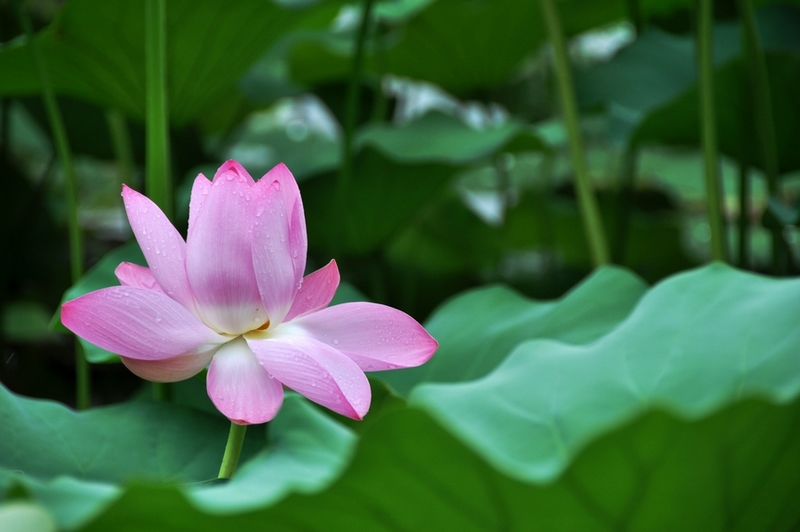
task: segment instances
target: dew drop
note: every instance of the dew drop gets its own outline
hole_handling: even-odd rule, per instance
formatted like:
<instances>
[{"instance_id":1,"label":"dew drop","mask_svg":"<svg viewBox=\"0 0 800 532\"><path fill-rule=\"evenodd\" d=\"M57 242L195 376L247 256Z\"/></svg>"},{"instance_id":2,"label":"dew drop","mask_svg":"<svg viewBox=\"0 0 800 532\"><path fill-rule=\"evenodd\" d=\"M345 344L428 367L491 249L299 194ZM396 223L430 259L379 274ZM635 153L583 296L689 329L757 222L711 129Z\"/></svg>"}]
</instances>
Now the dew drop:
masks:
<instances>
[{"instance_id":1,"label":"dew drop","mask_svg":"<svg viewBox=\"0 0 800 532\"><path fill-rule=\"evenodd\" d=\"M332 342L335 345L339 345L340 341L337 339L333 339Z\"/></svg>"}]
</instances>

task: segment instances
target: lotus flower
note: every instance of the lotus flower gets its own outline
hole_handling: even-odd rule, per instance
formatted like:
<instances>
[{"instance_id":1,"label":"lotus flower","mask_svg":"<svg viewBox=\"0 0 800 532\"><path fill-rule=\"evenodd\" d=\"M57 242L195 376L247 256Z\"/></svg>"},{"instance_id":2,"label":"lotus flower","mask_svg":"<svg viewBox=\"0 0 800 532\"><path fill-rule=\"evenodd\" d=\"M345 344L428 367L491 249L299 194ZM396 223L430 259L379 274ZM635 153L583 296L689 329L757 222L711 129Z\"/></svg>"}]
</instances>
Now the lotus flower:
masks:
<instances>
[{"instance_id":1,"label":"lotus flower","mask_svg":"<svg viewBox=\"0 0 800 532\"><path fill-rule=\"evenodd\" d=\"M62 323L83 339L119 355L129 369L142 378L162 383L187 379L208 367L207 392L218 410L236 424L266 423L281 408L285 386L344 416L360 420L368 411L372 394L364 372L416 366L430 359L438 344L413 318L398 310L382 305L362 302L328 306L341 280L335 260L304 278L307 239L303 207L296 182L287 168L280 163L256 183L238 163L230 160L221 166L211 182L200 173L192 187L186 242L152 200L123 185L122 194L128 219L150 268L122 262L115 272L121 284L86 294L62 305Z\"/></svg>"}]
</instances>

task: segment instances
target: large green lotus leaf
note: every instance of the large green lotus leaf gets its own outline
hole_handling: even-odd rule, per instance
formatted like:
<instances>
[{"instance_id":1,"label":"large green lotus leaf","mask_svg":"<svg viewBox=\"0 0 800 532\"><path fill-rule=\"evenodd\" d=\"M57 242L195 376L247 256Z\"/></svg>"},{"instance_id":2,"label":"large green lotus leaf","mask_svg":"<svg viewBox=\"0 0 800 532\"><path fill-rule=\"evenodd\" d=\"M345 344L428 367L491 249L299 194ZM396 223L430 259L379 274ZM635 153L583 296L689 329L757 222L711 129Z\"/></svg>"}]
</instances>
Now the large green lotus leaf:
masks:
<instances>
[{"instance_id":1,"label":"large green lotus leaf","mask_svg":"<svg viewBox=\"0 0 800 532\"><path fill-rule=\"evenodd\" d=\"M402 393L406 394L416 385L422 382L457 382L474 380L484 376L501 364L509 354L523 342L536 338L547 338L571 344L586 344L604 335L619 324L631 311L648 287L638 278L625 270L614 267L606 267L598 270L558 301L548 302L533 301L503 286L493 286L475 289L460 295L446 303L429 318L425 328L441 343L438 351L428 363L417 368L380 373L381 377Z\"/></svg>"},{"instance_id":2,"label":"large green lotus leaf","mask_svg":"<svg viewBox=\"0 0 800 532\"><path fill-rule=\"evenodd\" d=\"M623 323L592 343L577 345L544 339L522 343L496 370L480 380L454 384L422 383L411 392L410 403L423 408L501 471L514 477L531 481L553 480L565 469L579 448L599 434L658 404L691 420L700 418L742 397L762 396L781 403L793 399L800 388L800 329L796 325L800 319L800 280L775 280L737 271L726 266L716 264L670 278L648 291ZM449 337L438 338L446 346Z\"/></svg>"},{"instance_id":3,"label":"large green lotus leaf","mask_svg":"<svg viewBox=\"0 0 800 532\"><path fill-rule=\"evenodd\" d=\"M714 71L714 86L719 148L722 153L756 167L763 168L762 158L749 121L743 118L743 110L749 107L746 97L749 81L747 69L741 60L735 60ZM779 168L781 173L797 170L800 166L800 153L795 148L795 141L800 135L800 123L795 118L800 115L800 97L796 88L800 82L800 54L772 52L765 55L772 103ZM632 142L642 144L651 143L699 146L699 110L697 85L695 85L674 99L650 113L633 134Z\"/></svg>"},{"instance_id":4,"label":"large green lotus leaf","mask_svg":"<svg viewBox=\"0 0 800 532\"><path fill-rule=\"evenodd\" d=\"M0 393L4 415L0 486L4 492L16 484L47 506L62 527L73 528L90 518L122 493L119 482L124 480L182 482L181 488L195 504L212 511L231 513L272 504L293 492L306 493L318 491L331 483L347 463L355 441L355 434L297 394L288 393L280 413L269 426L269 445L265 448L259 427L250 427L242 457L242 464L234 479L226 483L206 482L216 477L229 425L227 420L171 405L137 402L81 413L70 412L60 405L17 397L2 389ZM376 413L386 404L380 393Z\"/></svg>"},{"instance_id":5,"label":"large green lotus leaf","mask_svg":"<svg viewBox=\"0 0 800 532\"><path fill-rule=\"evenodd\" d=\"M795 502L800 476L798 403L784 408L752 400L734 405L701 420L689 421L655 410L597 439L577 456L568 470L555 482L528 484L499 473L421 411L406 410L387 416L361 439L351 465L329 489L315 495L293 495L271 507L228 515L191 504L179 489L135 485L82 531L182 530L213 531L224 529L261 530L266 526L285 531L332 530L535 530L603 532L622 529L655 531L758 530L792 531L800 514ZM518 439L519 446L534 442Z\"/></svg>"},{"instance_id":6,"label":"large green lotus leaf","mask_svg":"<svg viewBox=\"0 0 800 532\"><path fill-rule=\"evenodd\" d=\"M248 0L233 2L214 0L195 2L188 0L171 0L166 2L168 99L171 122L177 126L187 123L205 112L213 112L234 99L238 79L267 49L308 15L307 10L283 7L270 1ZM122 111L143 120L145 100L144 33L144 0L125 0L98 3L92 0L72 0L65 4L52 24L36 36L38 48L44 57L56 92L71 95ZM25 40L19 40L0 50L0 71L9 75L0 75L0 95L7 97L39 93L39 81Z\"/></svg>"},{"instance_id":7,"label":"large green lotus leaf","mask_svg":"<svg viewBox=\"0 0 800 532\"><path fill-rule=\"evenodd\" d=\"M47 480L64 475L91 481L116 482L132 478L166 481L199 481L215 478L226 440L229 424L225 419L181 407L145 401L135 401L78 413L58 403L19 397L0 386L0 415L2 435L0 439L0 468L23 473L27 477ZM248 457L259 444L257 434L253 430L252 438L244 452Z\"/></svg>"}]
</instances>

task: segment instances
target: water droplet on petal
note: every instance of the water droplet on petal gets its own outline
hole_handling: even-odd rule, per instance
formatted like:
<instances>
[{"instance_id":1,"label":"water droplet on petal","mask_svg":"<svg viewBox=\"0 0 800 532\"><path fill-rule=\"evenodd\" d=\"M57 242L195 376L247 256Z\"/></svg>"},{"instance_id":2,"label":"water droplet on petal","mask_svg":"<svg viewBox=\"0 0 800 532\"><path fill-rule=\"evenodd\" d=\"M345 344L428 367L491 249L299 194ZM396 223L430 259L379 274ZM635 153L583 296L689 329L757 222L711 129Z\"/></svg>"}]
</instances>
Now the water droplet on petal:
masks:
<instances>
[{"instance_id":1,"label":"water droplet on petal","mask_svg":"<svg viewBox=\"0 0 800 532\"><path fill-rule=\"evenodd\" d=\"M337 339L333 339L332 342L335 345L339 345L340 341Z\"/></svg>"}]
</instances>

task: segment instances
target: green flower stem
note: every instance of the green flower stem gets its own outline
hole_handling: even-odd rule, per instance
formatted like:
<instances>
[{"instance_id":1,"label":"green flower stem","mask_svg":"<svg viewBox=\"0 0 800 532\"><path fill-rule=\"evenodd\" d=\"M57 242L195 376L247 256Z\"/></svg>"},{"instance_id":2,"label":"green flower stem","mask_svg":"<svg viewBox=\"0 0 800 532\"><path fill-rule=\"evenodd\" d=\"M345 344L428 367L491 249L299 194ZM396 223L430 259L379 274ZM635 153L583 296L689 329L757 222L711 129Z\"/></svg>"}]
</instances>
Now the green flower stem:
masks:
<instances>
[{"instance_id":1,"label":"green flower stem","mask_svg":"<svg viewBox=\"0 0 800 532\"><path fill-rule=\"evenodd\" d=\"M739 0L739 9L743 24L747 70L747 76L750 81L754 124L757 138L756 142L760 149L762 167L765 173L769 197L779 201L782 195L779 178L779 168L773 111L765 58L751 0ZM781 227L776 224L771 227L773 269L775 274L785 274L787 254Z\"/></svg>"},{"instance_id":2,"label":"green flower stem","mask_svg":"<svg viewBox=\"0 0 800 532\"><path fill-rule=\"evenodd\" d=\"M232 477L237 467L241 452L246 432L246 425L241 425L231 422L231 426L219 473L217 478L224 479L228 479Z\"/></svg>"},{"instance_id":3,"label":"green flower stem","mask_svg":"<svg viewBox=\"0 0 800 532\"><path fill-rule=\"evenodd\" d=\"M640 0L626 0L628 16L634 26L637 36L640 36L644 28L644 20L641 11Z\"/></svg>"},{"instance_id":4,"label":"green flower stem","mask_svg":"<svg viewBox=\"0 0 800 532\"><path fill-rule=\"evenodd\" d=\"M722 213L722 199L718 155L713 80L712 51L712 25L713 19L712 0L698 0L697 31L700 103L701 133L705 173L707 206L711 237L712 256L714 260L725 262L727 258L726 243Z\"/></svg>"},{"instance_id":5,"label":"green flower stem","mask_svg":"<svg viewBox=\"0 0 800 532\"><path fill-rule=\"evenodd\" d=\"M631 214L631 205L636 177L639 152L638 148L634 146L627 146L623 154L616 194L616 204L614 222L612 228L612 260L616 263L622 263L626 252Z\"/></svg>"},{"instance_id":6,"label":"green flower stem","mask_svg":"<svg viewBox=\"0 0 800 532\"><path fill-rule=\"evenodd\" d=\"M145 51L146 73L146 159L145 188L150 199L171 219L173 213L171 191L166 76L166 9L164 0L145 0Z\"/></svg>"},{"instance_id":7,"label":"green flower stem","mask_svg":"<svg viewBox=\"0 0 800 532\"><path fill-rule=\"evenodd\" d=\"M565 40L554 0L540 0L540 4L553 48L555 63L555 70L558 86L559 97L569 140L570 152L576 179L576 186L583 224L588 238L593 264L598 267L609 263L609 251L596 199L593 193L580 130L578 115Z\"/></svg>"},{"instance_id":8,"label":"green flower stem","mask_svg":"<svg viewBox=\"0 0 800 532\"><path fill-rule=\"evenodd\" d=\"M362 7L362 13L358 31L356 37L355 48L347 91L345 115L343 124L342 155L336 191L337 196L335 205L340 215L339 219L343 221L349 233L349 229L345 221L346 206L347 198L353 174L353 141L359 106L360 87L363 71L364 51L374 0L363 0Z\"/></svg>"},{"instance_id":9,"label":"green flower stem","mask_svg":"<svg viewBox=\"0 0 800 532\"><path fill-rule=\"evenodd\" d=\"M146 94L146 156L145 189L151 200L158 205L168 218L172 219L173 211L170 172L169 141L166 77L166 6L164 0L145 0L145 52ZM164 383L152 383L153 399L164 401L168 399L169 393Z\"/></svg>"},{"instance_id":10,"label":"green flower stem","mask_svg":"<svg viewBox=\"0 0 800 532\"><path fill-rule=\"evenodd\" d=\"M53 134L56 150L62 165L64 176L65 197L67 205L67 213L70 256L71 281L76 284L84 271L84 246L78 218L77 183L72 154L62 116L55 97L55 93L51 83L45 59L41 54L34 36L31 21L22 7L20 0L14 0L14 6L25 33L39 79L48 119ZM89 406L90 385L89 365L77 340L75 344L76 382L76 405L78 409L85 409Z\"/></svg>"},{"instance_id":11,"label":"green flower stem","mask_svg":"<svg viewBox=\"0 0 800 532\"><path fill-rule=\"evenodd\" d=\"M114 152L119 168L119 172L121 183L132 184L134 177L134 166L132 145L127 126L127 122L123 113L116 109L110 109L106 111L106 119L113 147Z\"/></svg>"}]
</instances>

